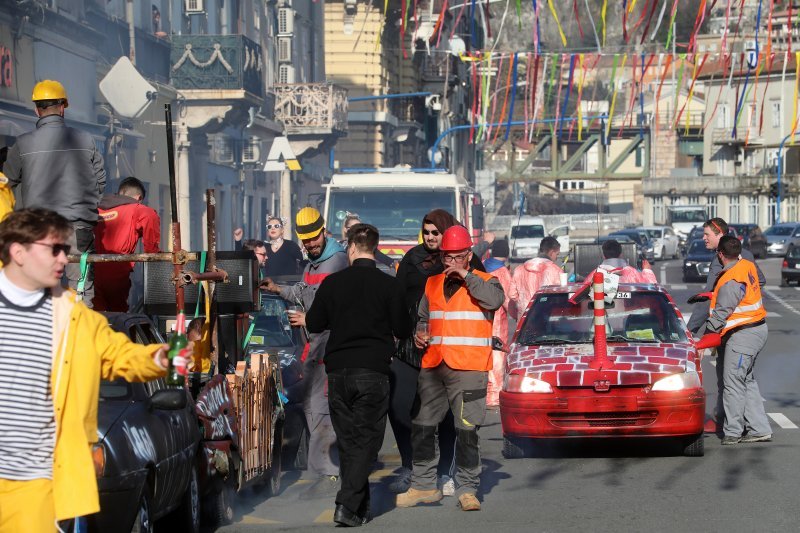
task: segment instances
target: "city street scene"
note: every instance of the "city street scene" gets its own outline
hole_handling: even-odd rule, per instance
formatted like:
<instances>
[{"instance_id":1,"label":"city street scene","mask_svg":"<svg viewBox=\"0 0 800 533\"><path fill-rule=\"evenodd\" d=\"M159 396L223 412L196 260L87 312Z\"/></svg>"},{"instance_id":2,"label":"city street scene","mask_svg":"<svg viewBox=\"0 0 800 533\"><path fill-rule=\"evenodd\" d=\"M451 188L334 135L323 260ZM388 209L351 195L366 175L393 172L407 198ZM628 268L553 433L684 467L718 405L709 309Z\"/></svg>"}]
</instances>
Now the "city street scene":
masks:
<instances>
[{"instance_id":1,"label":"city street scene","mask_svg":"<svg viewBox=\"0 0 800 533\"><path fill-rule=\"evenodd\" d=\"M383 531L781 531L796 528L800 394L800 0L0 0L0 533L100 533L312 531L351 526Z\"/></svg>"}]
</instances>

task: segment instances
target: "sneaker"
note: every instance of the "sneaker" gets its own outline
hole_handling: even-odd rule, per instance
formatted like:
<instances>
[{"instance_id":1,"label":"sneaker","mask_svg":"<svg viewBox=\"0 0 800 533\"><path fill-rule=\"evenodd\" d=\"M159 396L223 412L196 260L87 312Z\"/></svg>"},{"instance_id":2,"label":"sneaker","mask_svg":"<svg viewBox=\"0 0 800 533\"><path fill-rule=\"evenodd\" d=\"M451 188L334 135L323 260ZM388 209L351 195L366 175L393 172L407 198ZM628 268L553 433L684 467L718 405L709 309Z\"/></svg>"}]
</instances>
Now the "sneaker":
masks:
<instances>
[{"instance_id":1,"label":"sneaker","mask_svg":"<svg viewBox=\"0 0 800 533\"><path fill-rule=\"evenodd\" d=\"M740 442L745 443L766 442L770 442L772 439L772 434L766 434L764 435L747 435L741 438Z\"/></svg>"},{"instance_id":2,"label":"sneaker","mask_svg":"<svg viewBox=\"0 0 800 533\"><path fill-rule=\"evenodd\" d=\"M723 437L721 441L721 445L734 445L739 443L743 440L742 439L741 437L736 437L727 435Z\"/></svg>"},{"instance_id":3,"label":"sneaker","mask_svg":"<svg viewBox=\"0 0 800 533\"><path fill-rule=\"evenodd\" d=\"M307 489L299 495L299 498L305 500L311 499L334 498L339 490L339 476L324 476L320 478Z\"/></svg>"},{"instance_id":4,"label":"sneaker","mask_svg":"<svg viewBox=\"0 0 800 533\"><path fill-rule=\"evenodd\" d=\"M397 476L390 484L388 488L390 492L398 494L404 493L410 489L412 477L412 470L408 468L402 467Z\"/></svg>"},{"instance_id":5,"label":"sneaker","mask_svg":"<svg viewBox=\"0 0 800 533\"><path fill-rule=\"evenodd\" d=\"M441 475L438 480L438 487L441 489L443 496L455 496L455 486L453 478L447 475Z\"/></svg>"},{"instance_id":6,"label":"sneaker","mask_svg":"<svg viewBox=\"0 0 800 533\"><path fill-rule=\"evenodd\" d=\"M460 508L464 511L478 511L481 509L481 505L475 494L471 493L463 493L458 498L458 504Z\"/></svg>"},{"instance_id":7,"label":"sneaker","mask_svg":"<svg viewBox=\"0 0 800 533\"><path fill-rule=\"evenodd\" d=\"M407 492L397 495L396 502L396 506L403 508L412 507L424 503L434 503L439 502L442 498L442 492L438 489L422 490L411 487Z\"/></svg>"}]
</instances>

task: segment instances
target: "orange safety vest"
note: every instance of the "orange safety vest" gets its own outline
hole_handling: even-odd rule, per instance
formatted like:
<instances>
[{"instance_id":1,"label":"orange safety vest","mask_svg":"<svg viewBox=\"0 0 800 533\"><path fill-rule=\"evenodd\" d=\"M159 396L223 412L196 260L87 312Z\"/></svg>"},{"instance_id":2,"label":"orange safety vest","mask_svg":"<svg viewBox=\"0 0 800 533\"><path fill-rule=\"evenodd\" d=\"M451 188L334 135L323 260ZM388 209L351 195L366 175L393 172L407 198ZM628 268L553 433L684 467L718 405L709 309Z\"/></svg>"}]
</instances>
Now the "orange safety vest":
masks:
<instances>
[{"instance_id":1,"label":"orange safety vest","mask_svg":"<svg viewBox=\"0 0 800 533\"><path fill-rule=\"evenodd\" d=\"M740 259L735 265L723 272L717 281L711 298L710 307L711 313L715 307L719 290L725 283L732 280L745 285L745 293L743 298L730 316L726 319L726 324L719 334L723 336L735 329L764 320L766 316L766 312L763 306L762 296L758 280L758 274L755 264L748 260Z\"/></svg>"},{"instance_id":2,"label":"orange safety vest","mask_svg":"<svg viewBox=\"0 0 800 533\"><path fill-rule=\"evenodd\" d=\"M439 274L428 279L426 286L425 293L429 306L430 343L422 359L422 368L435 368L443 361L452 369L463 370L488 371L492 369L492 336L493 312L482 309L478 303L469 293L465 287L460 287L448 302L445 298L444 293L445 274ZM486 281L492 279L493 275L479 271L470 272Z\"/></svg>"}]
</instances>

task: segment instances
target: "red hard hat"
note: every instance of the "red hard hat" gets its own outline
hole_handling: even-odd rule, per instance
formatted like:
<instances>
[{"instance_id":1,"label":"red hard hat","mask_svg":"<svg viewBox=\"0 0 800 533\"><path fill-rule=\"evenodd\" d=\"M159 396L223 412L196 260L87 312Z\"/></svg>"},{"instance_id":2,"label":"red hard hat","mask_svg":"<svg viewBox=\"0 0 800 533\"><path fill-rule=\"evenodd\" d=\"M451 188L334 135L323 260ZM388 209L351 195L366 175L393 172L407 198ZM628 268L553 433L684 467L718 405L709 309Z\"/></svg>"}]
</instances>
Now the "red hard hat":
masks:
<instances>
[{"instance_id":1,"label":"red hard hat","mask_svg":"<svg viewBox=\"0 0 800 533\"><path fill-rule=\"evenodd\" d=\"M441 244L439 249L445 252L459 251L469 249L472 247L472 239L467 229L463 226L459 225L449 227L444 233Z\"/></svg>"}]
</instances>

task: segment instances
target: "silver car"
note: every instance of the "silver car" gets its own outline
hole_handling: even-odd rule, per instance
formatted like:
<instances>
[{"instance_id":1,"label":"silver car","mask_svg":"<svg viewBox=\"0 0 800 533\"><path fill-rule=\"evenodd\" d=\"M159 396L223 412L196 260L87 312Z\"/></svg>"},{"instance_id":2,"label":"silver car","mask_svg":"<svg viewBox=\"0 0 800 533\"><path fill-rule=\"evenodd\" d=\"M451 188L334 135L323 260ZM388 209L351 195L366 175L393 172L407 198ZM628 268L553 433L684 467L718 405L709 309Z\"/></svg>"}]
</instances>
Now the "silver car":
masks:
<instances>
[{"instance_id":1,"label":"silver car","mask_svg":"<svg viewBox=\"0 0 800 533\"><path fill-rule=\"evenodd\" d=\"M677 258L680 252L680 244L678 236L670 226L646 226L639 229L641 229L647 232L648 237L653 244L654 248L654 258L658 260L665 260L668 258Z\"/></svg>"},{"instance_id":2,"label":"silver car","mask_svg":"<svg viewBox=\"0 0 800 533\"><path fill-rule=\"evenodd\" d=\"M787 252L789 248L800 246L800 223L780 223L772 226L763 233L767 240L767 251L769 255L778 256L783 256Z\"/></svg>"}]
</instances>

